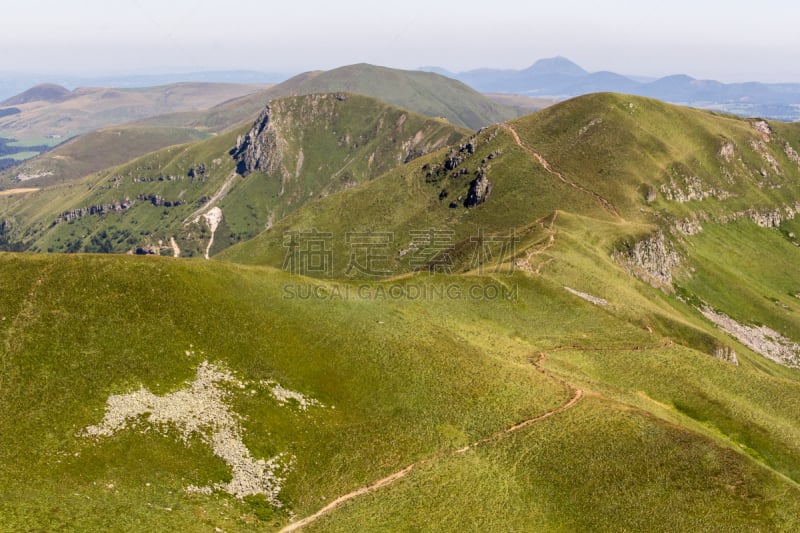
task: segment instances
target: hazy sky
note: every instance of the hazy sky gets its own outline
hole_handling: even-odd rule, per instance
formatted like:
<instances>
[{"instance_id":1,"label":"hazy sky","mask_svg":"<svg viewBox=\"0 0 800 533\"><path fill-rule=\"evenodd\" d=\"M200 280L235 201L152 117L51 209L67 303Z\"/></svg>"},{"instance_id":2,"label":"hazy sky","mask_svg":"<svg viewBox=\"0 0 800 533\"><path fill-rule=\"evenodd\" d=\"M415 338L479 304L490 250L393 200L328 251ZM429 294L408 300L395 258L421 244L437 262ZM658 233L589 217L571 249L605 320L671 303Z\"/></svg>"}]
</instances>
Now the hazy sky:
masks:
<instances>
[{"instance_id":1,"label":"hazy sky","mask_svg":"<svg viewBox=\"0 0 800 533\"><path fill-rule=\"evenodd\" d=\"M348 0L3 0L0 39L0 71L72 72L81 74L224 69L297 72L365 62L401 68L435 65L457 71L480 67L525 68L538 59L562 54L589 70L605 70L652 76L680 73L726 81L800 81L800 2L784 0L680 0L648 1L620 0L590 1L568 0L402 0L398 2Z\"/></svg>"}]
</instances>

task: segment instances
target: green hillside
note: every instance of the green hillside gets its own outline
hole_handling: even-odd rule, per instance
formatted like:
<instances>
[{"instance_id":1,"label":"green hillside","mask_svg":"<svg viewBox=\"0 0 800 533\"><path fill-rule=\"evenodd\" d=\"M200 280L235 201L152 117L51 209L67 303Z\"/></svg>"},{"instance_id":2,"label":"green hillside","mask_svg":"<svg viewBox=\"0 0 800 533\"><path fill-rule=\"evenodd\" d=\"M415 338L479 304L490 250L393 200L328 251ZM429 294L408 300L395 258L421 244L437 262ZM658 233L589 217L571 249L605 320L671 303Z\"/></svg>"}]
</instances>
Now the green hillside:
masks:
<instances>
[{"instance_id":1,"label":"green hillside","mask_svg":"<svg viewBox=\"0 0 800 533\"><path fill-rule=\"evenodd\" d=\"M94 87L82 87L70 92L55 100L37 99L13 106L21 112L0 118L0 137L23 140L57 135L65 138L113 125L118 125L170 112L207 109L232 99L264 90L268 85L212 83L177 83L156 87L121 89Z\"/></svg>"},{"instance_id":2,"label":"green hillside","mask_svg":"<svg viewBox=\"0 0 800 533\"><path fill-rule=\"evenodd\" d=\"M230 154L251 129L250 125L195 143L165 149L89 177L80 182L50 187L24 197L8 198L0 206L0 219L5 221L2 233L8 248L58 252L129 252L198 255L213 254L236 242L253 237L263 229L311 199L362 183L421 155L457 141L467 134L446 122L417 115L367 97L341 94L305 96L273 101L268 123L279 144L274 157L276 168L251 173L245 178L235 172L238 163ZM215 222L205 216L215 210L221 210L222 220Z\"/></svg>"},{"instance_id":3,"label":"green hillside","mask_svg":"<svg viewBox=\"0 0 800 533\"><path fill-rule=\"evenodd\" d=\"M6 529L177 529L242 531L271 530L312 515L336 498L398 472L398 480L322 515L309 530L436 528L449 531L511 529L538 530L791 530L798 527L798 375L779 373L773 365L736 367L657 335L618 315L630 306L615 298L612 313L574 297L546 275L415 277L406 283L446 284L467 291L514 284L517 297L472 301L365 298L291 297L293 285L316 287L315 294L347 294L348 284L319 282L268 269L209 262L115 256L26 256L0 255L2 362L0 432L0 516ZM116 409L137 389L161 396L186 390L199 368L211 368L230 381L194 391L212 405L236 412L235 427L252 457L280 465L276 497L246 496L241 501L224 490L233 472L207 440L213 425L181 436L186 427L166 421L154 425L143 418L94 437L107 414L107 400L117 394ZM774 454L762 441L761 429L773 438ZM218 484L212 495L188 490ZM301 394L283 405L288 390Z\"/></svg>"},{"instance_id":4,"label":"green hillside","mask_svg":"<svg viewBox=\"0 0 800 533\"><path fill-rule=\"evenodd\" d=\"M428 116L443 117L455 125L475 129L520 116L520 112L509 106L495 103L465 84L433 73L418 71L406 71L365 64L359 64L290 79L275 88L281 91L288 91L292 94L344 91L372 96L393 104Z\"/></svg>"},{"instance_id":5,"label":"green hillside","mask_svg":"<svg viewBox=\"0 0 800 533\"><path fill-rule=\"evenodd\" d=\"M34 187L70 181L129 161L164 147L196 140L205 134L219 134L252 122L270 100L284 97L320 93L349 92L367 95L430 117L444 117L454 124L475 129L515 117L533 110L527 105L508 105L494 102L457 81L433 74L397 70L367 65L356 65L327 72L312 72L299 75L271 88L232 98L210 108L159 114L136 122L134 126L119 126L86 134L56 150L0 173L0 188L21 187L20 182L27 181L25 186ZM180 95L188 100L182 107L190 107L198 97L187 91L191 84L184 84L169 92L168 102ZM131 91L133 96L142 97L157 93L156 88ZM102 124L128 122L132 118L120 116L116 118L107 117ZM157 113L148 110L148 116Z\"/></svg>"},{"instance_id":6,"label":"green hillside","mask_svg":"<svg viewBox=\"0 0 800 533\"><path fill-rule=\"evenodd\" d=\"M414 242L411 231L434 228L453 232L452 268L456 271L470 270L470 255L461 253L481 230L502 235L514 230L522 240L519 252L556 231L548 227L560 211L586 217L588 225L604 221L600 253L606 257L645 236L660 227L677 246L705 222L729 222L743 217L765 223L764 216L778 208L783 220L796 211L795 200L800 192L800 126L749 121L622 95L600 94L574 99L520 119L484 129L464 142L421 158L363 187L314 201L309 208L296 213L256 239L230 250L224 257L240 263L279 265L284 254L283 235L286 231L322 228L334 234L330 246L346 258L346 232L368 229L395 232L389 251L389 269L398 274L412 270L407 252ZM485 186L484 197L471 203L470 195ZM336 274L344 273L347 263L337 266ZM775 128L768 135L757 128Z\"/></svg>"},{"instance_id":7,"label":"green hillside","mask_svg":"<svg viewBox=\"0 0 800 533\"><path fill-rule=\"evenodd\" d=\"M0 485L0 529L267 531L792 531L800 529L800 244L800 126L734 118L623 95L601 94L583 97L473 133L360 96L338 93L275 99L254 123L191 145L168 148L82 183L0 198L3 244L27 243L31 249L85 251L107 238L113 252L146 243L168 254L173 238L183 255L213 254L215 260L76 254L0 254ZM68 201L72 211L95 204L114 207L47 226ZM142 194L187 202L156 207L150 199L119 210L113 201Z\"/></svg>"},{"instance_id":8,"label":"green hillside","mask_svg":"<svg viewBox=\"0 0 800 533\"><path fill-rule=\"evenodd\" d=\"M369 96L429 117L443 117L456 126L476 129L517 117L529 111L525 107L495 102L460 82L436 74L418 71L406 71L364 64L358 64L327 71L318 71L301 74L260 93L246 96L222 104L206 111L174 113L145 120L141 123L148 125L197 128L204 131L219 132L253 118L268 100L284 97L320 93L348 92Z\"/></svg>"},{"instance_id":9,"label":"green hillside","mask_svg":"<svg viewBox=\"0 0 800 533\"><path fill-rule=\"evenodd\" d=\"M29 187L38 187L74 181L93 173L128 162L132 159L168 146L187 143L207 138L207 134L192 129L184 128L120 126L87 133L37 157L0 174L0 187L9 188L22 186Z\"/></svg>"},{"instance_id":10,"label":"green hillside","mask_svg":"<svg viewBox=\"0 0 800 533\"><path fill-rule=\"evenodd\" d=\"M602 94L572 100L526 118L484 130L460 145L420 159L362 187L317 200L260 235L221 254L219 259L248 264L271 265L317 277L362 280L436 272L457 274L520 273L547 280L595 303L603 312L694 351L756 373L796 381L800 358L796 265L800 259L795 236L800 163L797 126L737 119L626 96ZM566 355L562 371L592 384L623 381L606 394L636 402L634 391L658 390L675 409L796 481L798 475L797 446L782 414L798 412L786 404L773 415L758 413L766 399L763 383L712 393L708 381L684 384L668 371L626 358L604 360ZM322 233L330 262L327 269L307 264ZM634 341L635 351L649 347ZM568 351L576 344L555 345Z\"/></svg>"}]
</instances>

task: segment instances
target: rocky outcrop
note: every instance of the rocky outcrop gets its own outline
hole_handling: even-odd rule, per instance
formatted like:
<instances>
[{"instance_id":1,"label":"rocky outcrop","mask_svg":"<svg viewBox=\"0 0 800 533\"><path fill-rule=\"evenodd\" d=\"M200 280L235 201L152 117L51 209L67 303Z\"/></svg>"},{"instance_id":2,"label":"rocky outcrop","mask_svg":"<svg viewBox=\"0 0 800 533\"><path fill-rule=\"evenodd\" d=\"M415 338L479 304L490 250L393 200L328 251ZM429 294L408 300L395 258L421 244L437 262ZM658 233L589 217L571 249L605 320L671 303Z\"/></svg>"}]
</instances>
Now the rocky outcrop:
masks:
<instances>
[{"instance_id":1,"label":"rocky outcrop","mask_svg":"<svg viewBox=\"0 0 800 533\"><path fill-rule=\"evenodd\" d=\"M185 201L181 200L173 200L175 201L166 200L159 195L155 194L140 194L136 196L138 200L149 202L154 206L159 207L174 207L182 205L186 203Z\"/></svg>"},{"instance_id":2,"label":"rocky outcrop","mask_svg":"<svg viewBox=\"0 0 800 533\"><path fill-rule=\"evenodd\" d=\"M771 138L773 131L769 123L763 120L751 120L750 123L751 127L759 133L764 141L769 142Z\"/></svg>"},{"instance_id":3,"label":"rocky outcrop","mask_svg":"<svg viewBox=\"0 0 800 533\"><path fill-rule=\"evenodd\" d=\"M113 212L125 211L131 207L133 203L127 196L125 199L112 203L96 205L62 212L52 223L51 227L62 222L68 222L86 216L107 214Z\"/></svg>"},{"instance_id":4,"label":"rocky outcrop","mask_svg":"<svg viewBox=\"0 0 800 533\"><path fill-rule=\"evenodd\" d=\"M731 348L727 346L717 346L712 350L712 355L716 358L722 361L738 366L739 364L736 352Z\"/></svg>"},{"instance_id":5,"label":"rocky outcrop","mask_svg":"<svg viewBox=\"0 0 800 533\"><path fill-rule=\"evenodd\" d=\"M614 253L614 259L624 267L628 272L657 288L667 291L672 291L673 270L678 268L681 263L679 256L670 243L666 240L663 232L659 230L647 239L638 242L633 245L625 243L627 249Z\"/></svg>"},{"instance_id":6,"label":"rocky outcrop","mask_svg":"<svg viewBox=\"0 0 800 533\"><path fill-rule=\"evenodd\" d=\"M684 220L679 220L675 221L674 226L675 231L680 234L688 236L696 235L702 232L703 228L700 221L696 218L688 218Z\"/></svg>"},{"instance_id":7,"label":"rocky outcrop","mask_svg":"<svg viewBox=\"0 0 800 533\"><path fill-rule=\"evenodd\" d=\"M492 185L486 175L486 169L482 167L477 173L477 177L471 182L469 191L466 199L464 203L465 207L470 208L475 207L486 201L491 194L492 190Z\"/></svg>"},{"instance_id":8,"label":"rocky outcrop","mask_svg":"<svg viewBox=\"0 0 800 533\"><path fill-rule=\"evenodd\" d=\"M164 182L179 181L184 180L184 176L164 175L160 175L156 176L135 176L131 178L132 183L141 183Z\"/></svg>"},{"instance_id":9,"label":"rocky outcrop","mask_svg":"<svg viewBox=\"0 0 800 533\"><path fill-rule=\"evenodd\" d=\"M723 143L719 151L719 157L725 161L729 163L732 161L735 155L735 145L731 140L727 140L723 142Z\"/></svg>"},{"instance_id":10,"label":"rocky outcrop","mask_svg":"<svg viewBox=\"0 0 800 533\"><path fill-rule=\"evenodd\" d=\"M794 219L800 211L800 202L796 202L793 206L786 206L782 208L778 208L763 210L759 210L754 208L721 216L716 218L715 222L725 224L739 220L744 218L748 218L761 227L768 228L778 228L783 222Z\"/></svg>"},{"instance_id":11,"label":"rocky outcrop","mask_svg":"<svg viewBox=\"0 0 800 533\"><path fill-rule=\"evenodd\" d=\"M700 177L688 175L690 176L670 176L668 184L661 184L660 189L665 199L669 201L674 201L680 203L685 203L691 201L703 201L704 199L713 197L719 200L724 200L732 196L729 192L712 187L705 187Z\"/></svg>"},{"instance_id":12,"label":"rocky outcrop","mask_svg":"<svg viewBox=\"0 0 800 533\"><path fill-rule=\"evenodd\" d=\"M188 176L192 178L201 178L205 176L206 172L206 166L203 162L189 169Z\"/></svg>"},{"instance_id":13,"label":"rocky outcrop","mask_svg":"<svg viewBox=\"0 0 800 533\"><path fill-rule=\"evenodd\" d=\"M800 154L791 146L789 142L785 142L784 151L787 157L794 163L800 166Z\"/></svg>"},{"instance_id":14,"label":"rocky outcrop","mask_svg":"<svg viewBox=\"0 0 800 533\"><path fill-rule=\"evenodd\" d=\"M782 175L782 171L778 162L763 140L757 141L750 141L750 146L754 151L760 155L770 168L775 175ZM767 175L765 170L761 169L760 173L764 178Z\"/></svg>"},{"instance_id":15,"label":"rocky outcrop","mask_svg":"<svg viewBox=\"0 0 800 533\"><path fill-rule=\"evenodd\" d=\"M255 171L269 172L279 168L282 161L282 154L278 135L272 118L273 112L271 106L267 105L261 113L250 130L243 139L237 140L237 147L231 152L237 163L237 171L241 176L246 176Z\"/></svg>"}]
</instances>

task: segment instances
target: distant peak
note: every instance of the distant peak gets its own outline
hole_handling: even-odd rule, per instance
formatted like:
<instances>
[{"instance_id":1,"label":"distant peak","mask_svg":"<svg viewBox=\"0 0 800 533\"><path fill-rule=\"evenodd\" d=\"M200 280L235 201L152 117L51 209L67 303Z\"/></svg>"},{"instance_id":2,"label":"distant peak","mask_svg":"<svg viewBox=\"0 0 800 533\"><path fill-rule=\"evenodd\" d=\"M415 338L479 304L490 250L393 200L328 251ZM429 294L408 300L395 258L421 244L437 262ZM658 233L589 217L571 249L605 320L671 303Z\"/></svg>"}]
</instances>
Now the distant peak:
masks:
<instances>
[{"instance_id":1,"label":"distant peak","mask_svg":"<svg viewBox=\"0 0 800 533\"><path fill-rule=\"evenodd\" d=\"M667 81L674 82L690 82L695 81L695 78L684 74L676 74L674 75L669 75L658 79L657 82L663 82Z\"/></svg>"},{"instance_id":2,"label":"distant peak","mask_svg":"<svg viewBox=\"0 0 800 533\"><path fill-rule=\"evenodd\" d=\"M63 100L71 94L69 90L57 84L45 83L33 87L19 94L4 101L0 105L22 105L27 103L39 101L56 102Z\"/></svg>"},{"instance_id":3,"label":"distant peak","mask_svg":"<svg viewBox=\"0 0 800 533\"><path fill-rule=\"evenodd\" d=\"M570 76L583 76L589 73L578 65L568 59L560 56L550 58L540 59L525 71L532 74L547 75L552 75L554 74Z\"/></svg>"}]
</instances>

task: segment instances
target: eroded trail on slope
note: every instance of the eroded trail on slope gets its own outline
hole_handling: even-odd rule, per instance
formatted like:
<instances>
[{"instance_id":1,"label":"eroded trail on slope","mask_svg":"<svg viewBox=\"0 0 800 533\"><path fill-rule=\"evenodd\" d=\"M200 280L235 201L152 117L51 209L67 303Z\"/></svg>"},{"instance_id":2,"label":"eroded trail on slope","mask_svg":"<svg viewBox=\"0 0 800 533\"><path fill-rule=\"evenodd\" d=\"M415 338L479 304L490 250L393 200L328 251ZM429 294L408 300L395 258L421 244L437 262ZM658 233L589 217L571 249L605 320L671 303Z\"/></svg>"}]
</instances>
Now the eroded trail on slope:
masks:
<instances>
[{"instance_id":1,"label":"eroded trail on slope","mask_svg":"<svg viewBox=\"0 0 800 533\"><path fill-rule=\"evenodd\" d=\"M484 444L500 440L524 428L552 417L572 408L582 399L584 393L582 389L573 386L564 380L552 374L541 365L547 355L542 351L536 360L530 360L531 364L540 372L549 378L557 382L571 392L571 397L562 405L544 413L523 421L472 443L464 447L447 452L440 453L412 464L398 471L367 485L337 498L314 514L286 526L278 533L290 533L308 525L349 501L389 485L406 476L415 469L445 458L457 456Z\"/></svg>"},{"instance_id":2,"label":"eroded trail on slope","mask_svg":"<svg viewBox=\"0 0 800 533\"><path fill-rule=\"evenodd\" d=\"M547 172L556 177L564 183L582 192L593 196L600 204L603 208L615 216L621 218L621 216L613 204L601 195L565 178L561 173L553 169L545 158L541 154L524 144L515 129L511 125L506 123L501 125L510 133L514 139L516 144L537 161Z\"/></svg>"}]
</instances>

